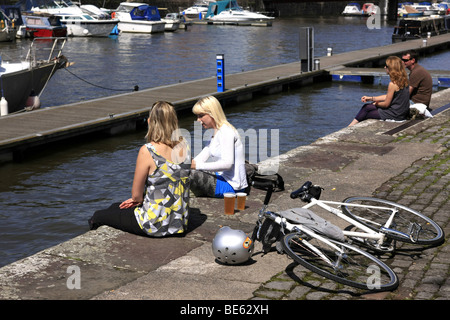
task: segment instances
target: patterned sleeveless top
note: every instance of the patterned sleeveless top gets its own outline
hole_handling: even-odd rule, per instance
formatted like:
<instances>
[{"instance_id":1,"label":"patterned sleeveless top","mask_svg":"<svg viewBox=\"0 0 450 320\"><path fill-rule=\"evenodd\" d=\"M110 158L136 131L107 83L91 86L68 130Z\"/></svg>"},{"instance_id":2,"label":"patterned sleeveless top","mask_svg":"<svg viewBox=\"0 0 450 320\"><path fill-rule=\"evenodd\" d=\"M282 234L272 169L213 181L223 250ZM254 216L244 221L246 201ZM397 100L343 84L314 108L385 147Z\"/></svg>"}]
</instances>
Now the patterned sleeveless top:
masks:
<instances>
[{"instance_id":1,"label":"patterned sleeveless top","mask_svg":"<svg viewBox=\"0 0 450 320\"><path fill-rule=\"evenodd\" d=\"M174 163L164 158L156 152L156 148L149 142L146 146L150 153L156 165L156 168L153 174L149 175L146 182L144 200L142 206L136 207L134 211L138 223L145 233L151 236L158 237L174 234L182 233L187 229L189 205L189 186L190 162L188 158L184 163Z\"/></svg>"}]
</instances>

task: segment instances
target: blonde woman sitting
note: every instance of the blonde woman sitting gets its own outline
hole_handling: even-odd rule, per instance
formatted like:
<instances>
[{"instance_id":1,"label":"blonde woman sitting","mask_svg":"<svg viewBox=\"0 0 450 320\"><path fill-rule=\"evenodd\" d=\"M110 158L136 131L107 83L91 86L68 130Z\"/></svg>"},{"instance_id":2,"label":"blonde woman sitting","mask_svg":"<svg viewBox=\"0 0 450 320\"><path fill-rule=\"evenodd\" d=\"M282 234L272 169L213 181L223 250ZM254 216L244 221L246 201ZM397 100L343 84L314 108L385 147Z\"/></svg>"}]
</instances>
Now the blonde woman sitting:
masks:
<instances>
[{"instance_id":1,"label":"blonde woman sitting","mask_svg":"<svg viewBox=\"0 0 450 320\"><path fill-rule=\"evenodd\" d=\"M193 113L197 115L197 119L202 125L204 129L213 129L213 135L209 144L193 159L191 167L193 170L191 174L191 191L195 196L218 197L222 197L225 192L238 192L243 191L248 187L245 168L245 158L244 147L237 131L227 120L220 103L214 96L209 96L201 99L193 106Z\"/></svg>"},{"instance_id":2,"label":"blonde woman sitting","mask_svg":"<svg viewBox=\"0 0 450 320\"><path fill-rule=\"evenodd\" d=\"M148 124L147 143L141 147L137 158L132 190L132 197L120 203L114 203L107 209L96 211L89 221L90 229L95 229L103 225L107 225L128 232L139 235L157 237L180 234L186 231L187 227L189 203L189 187L190 159L187 144L179 133L177 116L173 107L169 102L159 101L154 104L149 114Z\"/></svg>"}]
</instances>

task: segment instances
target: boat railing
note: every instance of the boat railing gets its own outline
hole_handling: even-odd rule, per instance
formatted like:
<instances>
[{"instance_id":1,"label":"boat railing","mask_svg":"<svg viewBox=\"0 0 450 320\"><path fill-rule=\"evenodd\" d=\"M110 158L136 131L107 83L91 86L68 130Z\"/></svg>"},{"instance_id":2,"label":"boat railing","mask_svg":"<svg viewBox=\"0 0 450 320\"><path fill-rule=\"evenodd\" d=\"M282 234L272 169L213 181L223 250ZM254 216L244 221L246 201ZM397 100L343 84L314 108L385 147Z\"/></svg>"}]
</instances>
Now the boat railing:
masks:
<instances>
[{"instance_id":1,"label":"boat railing","mask_svg":"<svg viewBox=\"0 0 450 320\"><path fill-rule=\"evenodd\" d=\"M63 37L43 37L39 38L34 38L30 46L26 57L26 61L29 61L31 66L35 66L42 63L48 63L52 61L57 61L60 56L61 58L63 48L64 48L67 38Z\"/></svg>"}]
</instances>

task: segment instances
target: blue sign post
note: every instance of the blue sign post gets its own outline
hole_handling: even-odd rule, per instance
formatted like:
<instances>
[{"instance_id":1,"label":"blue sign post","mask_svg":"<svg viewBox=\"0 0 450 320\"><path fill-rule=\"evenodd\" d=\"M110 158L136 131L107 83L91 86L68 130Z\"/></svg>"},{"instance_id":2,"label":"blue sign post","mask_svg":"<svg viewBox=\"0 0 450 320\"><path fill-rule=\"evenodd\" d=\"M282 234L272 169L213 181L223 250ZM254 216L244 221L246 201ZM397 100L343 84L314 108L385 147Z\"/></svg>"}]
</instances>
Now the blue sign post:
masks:
<instances>
[{"instance_id":1,"label":"blue sign post","mask_svg":"<svg viewBox=\"0 0 450 320\"><path fill-rule=\"evenodd\" d=\"M225 73L224 58L224 54L218 54L216 55L217 75L217 91L220 92L224 92L225 90Z\"/></svg>"}]
</instances>

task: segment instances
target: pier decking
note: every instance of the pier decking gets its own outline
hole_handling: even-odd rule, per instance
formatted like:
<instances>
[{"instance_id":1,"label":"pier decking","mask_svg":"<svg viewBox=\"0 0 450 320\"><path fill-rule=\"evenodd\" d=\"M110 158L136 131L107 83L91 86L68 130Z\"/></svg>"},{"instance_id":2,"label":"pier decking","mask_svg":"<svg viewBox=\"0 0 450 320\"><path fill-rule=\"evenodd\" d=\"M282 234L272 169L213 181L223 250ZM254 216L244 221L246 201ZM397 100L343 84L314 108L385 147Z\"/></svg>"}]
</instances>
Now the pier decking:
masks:
<instances>
[{"instance_id":1,"label":"pier decking","mask_svg":"<svg viewBox=\"0 0 450 320\"><path fill-rule=\"evenodd\" d=\"M425 47L421 39L378 47L343 53L330 56L320 57L320 70L302 73L300 61L252 71L226 75L226 92L217 92L217 81L214 77L159 87L87 101L0 117L0 162L23 158L27 150L61 140L99 132L114 134L122 131L135 129L148 114L149 107L154 101L163 100L172 102L178 111L190 109L199 98L206 95L213 95L223 102L225 107L228 102L237 103L251 99L256 95L277 93L290 86L299 86L318 81L330 80L330 72L347 67L360 67L371 68L381 66L388 55L398 55L407 50L414 49L420 52L428 53L450 47L450 34L446 34L429 38Z\"/></svg>"},{"instance_id":2,"label":"pier decking","mask_svg":"<svg viewBox=\"0 0 450 320\"><path fill-rule=\"evenodd\" d=\"M384 68L358 68L344 67L340 69L335 69L329 73L332 77L332 80L343 81L373 82L375 78L389 77L388 76ZM450 83L450 71L444 70L428 70L433 80L433 83L444 86L448 87Z\"/></svg>"}]
</instances>

